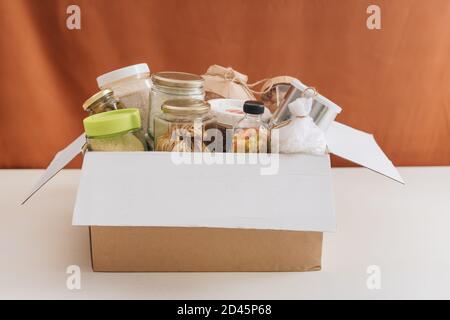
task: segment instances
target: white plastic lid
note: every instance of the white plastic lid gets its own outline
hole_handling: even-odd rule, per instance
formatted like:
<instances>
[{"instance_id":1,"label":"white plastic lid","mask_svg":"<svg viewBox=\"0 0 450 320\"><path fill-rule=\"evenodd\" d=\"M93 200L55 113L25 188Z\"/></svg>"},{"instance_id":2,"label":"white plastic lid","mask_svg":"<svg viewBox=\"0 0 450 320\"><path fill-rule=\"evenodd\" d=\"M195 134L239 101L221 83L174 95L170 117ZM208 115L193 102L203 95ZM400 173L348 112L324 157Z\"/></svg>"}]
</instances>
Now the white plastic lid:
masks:
<instances>
[{"instance_id":1,"label":"white plastic lid","mask_svg":"<svg viewBox=\"0 0 450 320\"><path fill-rule=\"evenodd\" d=\"M338 114L342 111L342 108L337 105L325 97L320 94L316 94L318 95L314 97L314 100L327 107L331 110ZM303 92L308 86L305 85L298 80L296 79L291 80L291 85Z\"/></svg>"},{"instance_id":2,"label":"white plastic lid","mask_svg":"<svg viewBox=\"0 0 450 320\"><path fill-rule=\"evenodd\" d=\"M97 77L97 83L99 88L103 88L112 83L120 80L140 74L145 73L150 73L150 69L146 63L140 63L142 64L137 64L129 66L109 72Z\"/></svg>"},{"instance_id":3,"label":"white plastic lid","mask_svg":"<svg viewBox=\"0 0 450 320\"><path fill-rule=\"evenodd\" d=\"M210 104L212 113L216 116L217 122L223 125L234 126L236 122L243 118L245 114L243 107L245 100L235 99L212 99L207 102ZM271 113L269 109L265 108L265 112L262 116L262 121L267 121L271 118Z\"/></svg>"}]
</instances>

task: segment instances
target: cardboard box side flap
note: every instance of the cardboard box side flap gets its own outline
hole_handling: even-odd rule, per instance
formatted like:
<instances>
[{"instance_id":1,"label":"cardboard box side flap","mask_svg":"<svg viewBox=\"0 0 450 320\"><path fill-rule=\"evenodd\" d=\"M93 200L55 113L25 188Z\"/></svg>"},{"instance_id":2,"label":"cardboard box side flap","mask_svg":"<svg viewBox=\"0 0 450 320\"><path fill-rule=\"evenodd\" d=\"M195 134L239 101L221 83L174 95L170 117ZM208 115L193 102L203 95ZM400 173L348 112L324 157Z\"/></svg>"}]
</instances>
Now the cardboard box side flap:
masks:
<instances>
[{"instance_id":1,"label":"cardboard box side flap","mask_svg":"<svg viewBox=\"0 0 450 320\"><path fill-rule=\"evenodd\" d=\"M394 180L404 184L404 181L397 170L378 145L375 140L372 134L371 134L358 130L335 121L331 124L326 133L326 136L328 148L331 153L379 173Z\"/></svg>"},{"instance_id":2,"label":"cardboard box side flap","mask_svg":"<svg viewBox=\"0 0 450 320\"><path fill-rule=\"evenodd\" d=\"M75 157L81 153L86 143L86 138L84 133L77 138L67 146L56 154L53 159L40 178L36 183L32 189L25 197L21 204L24 204L50 180L59 172L72 161Z\"/></svg>"}]
</instances>

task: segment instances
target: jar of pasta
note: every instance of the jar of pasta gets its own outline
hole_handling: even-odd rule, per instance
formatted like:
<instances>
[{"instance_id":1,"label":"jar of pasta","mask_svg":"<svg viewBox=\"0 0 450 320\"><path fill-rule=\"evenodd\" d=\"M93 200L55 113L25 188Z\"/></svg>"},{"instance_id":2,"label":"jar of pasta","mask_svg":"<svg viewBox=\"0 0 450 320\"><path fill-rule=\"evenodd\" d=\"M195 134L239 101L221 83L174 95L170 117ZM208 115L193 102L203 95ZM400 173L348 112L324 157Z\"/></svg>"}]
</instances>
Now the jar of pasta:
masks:
<instances>
[{"instance_id":1,"label":"jar of pasta","mask_svg":"<svg viewBox=\"0 0 450 320\"><path fill-rule=\"evenodd\" d=\"M88 117L83 120L84 127L87 138L88 151L146 151L146 146L142 131L139 110L134 108L99 113Z\"/></svg>"},{"instance_id":2,"label":"jar of pasta","mask_svg":"<svg viewBox=\"0 0 450 320\"><path fill-rule=\"evenodd\" d=\"M162 106L167 100L184 99L193 99L204 100L204 81L202 77L194 74L179 72L161 72L151 75L153 85L150 92L150 105L149 128L148 132L150 137L153 141L155 140L154 123L154 117L161 113Z\"/></svg>"},{"instance_id":3,"label":"jar of pasta","mask_svg":"<svg viewBox=\"0 0 450 320\"><path fill-rule=\"evenodd\" d=\"M205 140L207 129L215 129L215 122L214 118L210 112L210 105L206 102L202 100L188 99L179 99L177 100L169 100L164 103L159 114L155 115L154 121L155 135L155 151L169 151L192 152L201 152L208 151L210 142Z\"/></svg>"}]
</instances>

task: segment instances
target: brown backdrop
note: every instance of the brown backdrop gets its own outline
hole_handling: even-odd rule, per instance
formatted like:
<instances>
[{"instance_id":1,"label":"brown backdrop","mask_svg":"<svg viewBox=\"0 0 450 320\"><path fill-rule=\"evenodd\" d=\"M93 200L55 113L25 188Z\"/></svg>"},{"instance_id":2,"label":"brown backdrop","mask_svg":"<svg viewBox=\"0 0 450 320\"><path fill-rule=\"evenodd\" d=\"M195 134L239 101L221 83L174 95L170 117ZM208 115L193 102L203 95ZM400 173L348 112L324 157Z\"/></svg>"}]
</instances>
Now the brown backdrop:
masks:
<instances>
[{"instance_id":1,"label":"brown backdrop","mask_svg":"<svg viewBox=\"0 0 450 320\"><path fill-rule=\"evenodd\" d=\"M312 85L345 109L339 121L373 133L380 144L396 165L450 165L450 0L444 0L375 0L284 0L192 0L188 1L100 0L0 0L1 63L0 82L0 168L29 167L45 167L55 152L82 132L82 101L96 90L95 76L107 71L134 63L147 62L153 71L174 70L203 73L210 64L229 66L249 75L251 81L270 76L287 74L297 77L305 83ZM66 29L66 8L70 3L81 6L81 30ZM378 4L382 11L382 30L366 29L368 4ZM338 160L337 165L347 164Z\"/></svg>"}]
</instances>

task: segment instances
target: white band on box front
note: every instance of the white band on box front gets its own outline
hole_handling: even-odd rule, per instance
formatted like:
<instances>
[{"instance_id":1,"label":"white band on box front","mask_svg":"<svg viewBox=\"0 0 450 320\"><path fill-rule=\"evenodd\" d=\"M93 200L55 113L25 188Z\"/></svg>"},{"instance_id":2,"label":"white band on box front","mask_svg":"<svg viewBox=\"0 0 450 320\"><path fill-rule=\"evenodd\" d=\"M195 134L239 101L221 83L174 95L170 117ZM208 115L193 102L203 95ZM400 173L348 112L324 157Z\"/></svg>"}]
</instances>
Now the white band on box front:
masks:
<instances>
[{"instance_id":1,"label":"white band on box front","mask_svg":"<svg viewBox=\"0 0 450 320\"><path fill-rule=\"evenodd\" d=\"M153 226L241 228L306 231L334 231L336 226L333 203L329 156L320 157L305 155L269 155L273 161L279 161L277 173L270 175L261 175L261 164L204 164L175 164L171 158L171 153L152 152L142 153L126 153L88 152L85 156L73 220L73 225L108 226Z\"/></svg>"}]
</instances>

